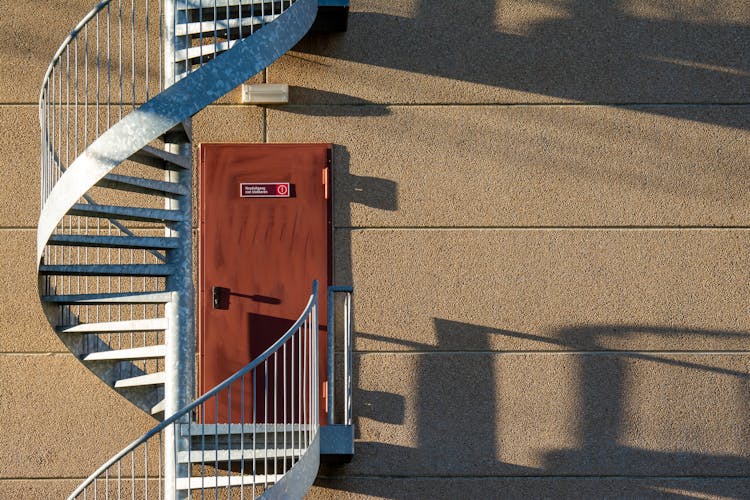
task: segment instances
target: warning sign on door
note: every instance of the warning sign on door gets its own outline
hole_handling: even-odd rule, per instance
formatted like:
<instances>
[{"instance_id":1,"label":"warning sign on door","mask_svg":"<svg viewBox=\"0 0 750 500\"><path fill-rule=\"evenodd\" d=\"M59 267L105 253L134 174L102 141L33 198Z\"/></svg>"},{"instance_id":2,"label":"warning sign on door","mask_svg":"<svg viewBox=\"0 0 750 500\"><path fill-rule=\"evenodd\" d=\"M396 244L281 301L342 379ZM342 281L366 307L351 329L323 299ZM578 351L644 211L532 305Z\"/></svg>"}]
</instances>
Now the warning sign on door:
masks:
<instances>
[{"instance_id":1,"label":"warning sign on door","mask_svg":"<svg viewBox=\"0 0 750 500\"><path fill-rule=\"evenodd\" d=\"M290 183L286 182L275 182L271 183L240 183L240 197L248 198L263 197L281 197L283 198L290 197Z\"/></svg>"}]
</instances>

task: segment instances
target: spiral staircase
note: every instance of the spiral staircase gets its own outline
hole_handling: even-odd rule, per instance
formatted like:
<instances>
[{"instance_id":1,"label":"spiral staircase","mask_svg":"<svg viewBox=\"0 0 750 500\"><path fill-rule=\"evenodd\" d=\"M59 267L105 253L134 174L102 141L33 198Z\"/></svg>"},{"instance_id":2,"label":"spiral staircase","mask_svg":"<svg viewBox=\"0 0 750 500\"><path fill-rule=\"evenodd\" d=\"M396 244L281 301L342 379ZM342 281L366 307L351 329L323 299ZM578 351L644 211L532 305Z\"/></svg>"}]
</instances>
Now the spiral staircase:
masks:
<instances>
[{"instance_id":1,"label":"spiral staircase","mask_svg":"<svg viewBox=\"0 0 750 500\"><path fill-rule=\"evenodd\" d=\"M40 296L46 315L65 344L91 371L134 404L164 421L102 465L70 497L189 498L221 489L223 497L300 498L315 479L319 457L318 386L317 331L317 286L313 284L309 302L296 324L265 353L225 382L193 402L195 371L192 216L193 198L191 117L275 61L304 37L316 19L318 0L164 0L103 0L74 28L55 55L47 71L40 94L41 152L41 208L36 241ZM266 405L253 403L252 416L239 411L222 423L204 411L207 400L225 401L229 408L245 408L244 399L256 400L265 394ZM282 406L269 398L283 398Z\"/></svg>"}]
</instances>

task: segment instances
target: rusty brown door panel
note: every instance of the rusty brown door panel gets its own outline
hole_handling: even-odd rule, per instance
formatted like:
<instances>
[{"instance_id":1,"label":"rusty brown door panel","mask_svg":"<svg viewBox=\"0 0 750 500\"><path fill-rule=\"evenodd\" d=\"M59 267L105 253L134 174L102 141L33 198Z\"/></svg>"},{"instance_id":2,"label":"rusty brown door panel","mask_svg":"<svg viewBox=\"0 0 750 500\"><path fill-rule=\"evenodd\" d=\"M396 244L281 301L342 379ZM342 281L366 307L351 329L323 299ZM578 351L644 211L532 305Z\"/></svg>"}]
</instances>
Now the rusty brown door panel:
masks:
<instances>
[{"instance_id":1,"label":"rusty brown door panel","mask_svg":"<svg viewBox=\"0 0 750 500\"><path fill-rule=\"evenodd\" d=\"M202 144L200 148L199 389L202 394L227 378L265 351L293 324L307 303L313 279L318 279L320 288L319 315L321 326L319 342L321 398L326 396L326 332L324 323L327 316L325 293L331 277L331 198L329 194L331 144ZM281 420L283 403L278 396L276 406L265 402L263 395L265 379L262 373L256 373L255 385L256 389L255 416L257 422ZM230 413L225 397L217 405L213 400L206 403L204 422L218 421L227 423ZM231 421L239 422L241 410L241 389L236 383L232 393ZM249 396L253 377L245 380L245 422L252 422L253 404ZM279 354L276 368L280 378L284 363ZM325 402L321 399L321 421L325 422ZM275 390L282 388L269 387L271 401ZM292 369L290 358L286 364L287 373ZM215 305L214 287L219 288Z\"/></svg>"}]
</instances>

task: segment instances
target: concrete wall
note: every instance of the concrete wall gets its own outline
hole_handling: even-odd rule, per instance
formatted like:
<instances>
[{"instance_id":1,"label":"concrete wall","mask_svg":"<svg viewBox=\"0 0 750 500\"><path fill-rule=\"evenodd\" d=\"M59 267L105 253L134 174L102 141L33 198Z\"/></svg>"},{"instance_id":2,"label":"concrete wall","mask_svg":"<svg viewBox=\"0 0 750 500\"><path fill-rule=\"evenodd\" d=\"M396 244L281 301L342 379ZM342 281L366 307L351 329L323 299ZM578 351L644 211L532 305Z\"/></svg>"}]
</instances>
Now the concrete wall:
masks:
<instances>
[{"instance_id":1,"label":"concrete wall","mask_svg":"<svg viewBox=\"0 0 750 500\"><path fill-rule=\"evenodd\" d=\"M292 85L290 105L274 108L242 107L236 91L195 117L198 141L334 142L336 282L356 286L356 456L349 466L323 469L310 498L466 498L581 497L750 498L750 257L750 171L750 13L744 0L505 1L501 0L353 0L348 33L311 36L257 79ZM6 2L0 22L0 111L3 181L0 185L0 321L0 498L56 498L154 422L103 385L68 353L45 320L38 304L33 257L39 181L35 98L43 72L56 47L90 5L86 0L61 2Z\"/></svg>"}]
</instances>

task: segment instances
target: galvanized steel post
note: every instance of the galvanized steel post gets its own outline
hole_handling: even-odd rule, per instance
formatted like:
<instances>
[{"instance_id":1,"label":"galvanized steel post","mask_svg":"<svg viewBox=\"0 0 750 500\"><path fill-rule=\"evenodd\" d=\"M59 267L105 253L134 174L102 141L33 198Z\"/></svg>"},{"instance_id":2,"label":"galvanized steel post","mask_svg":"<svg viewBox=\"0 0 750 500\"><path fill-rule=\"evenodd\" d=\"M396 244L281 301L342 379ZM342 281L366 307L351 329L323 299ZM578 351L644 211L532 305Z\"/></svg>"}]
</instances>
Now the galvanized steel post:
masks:
<instances>
[{"instance_id":1,"label":"galvanized steel post","mask_svg":"<svg viewBox=\"0 0 750 500\"><path fill-rule=\"evenodd\" d=\"M165 334L166 353L165 360L165 418L170 416L189 404L194 396L194 369L195 347L194 318L194 294L192 278L192 196L182 196L177 198L167 199L165 208L180 211L183 216L180 222L174 224L166 230L166 236L179 238L179 248L168 251L167 264L173 267L172 275L167 278L166 289L172 293L172 301L167 305L166 316L169 324ZM175 83L176 73L175 52L187 47L186 37L176 37L176 24L187 21L186 0L164 0L164 84L165 88ZM187 492L175 490L176 478L189 477L188 464L179 465L176 458L178 453L188 449L187 439L176 434L179 423L165 428L164 450L165 470L165 497L169 499L186 498ZM185 169L179 172L170 170L165 173L166 180L179 183L187 193L192 193L192 169ZM166 143L165 150L192 158L192 145L188 142L173 144ZM190 425L191 415L187 413L179 422Z\"/></svg>"}]
</instances>

